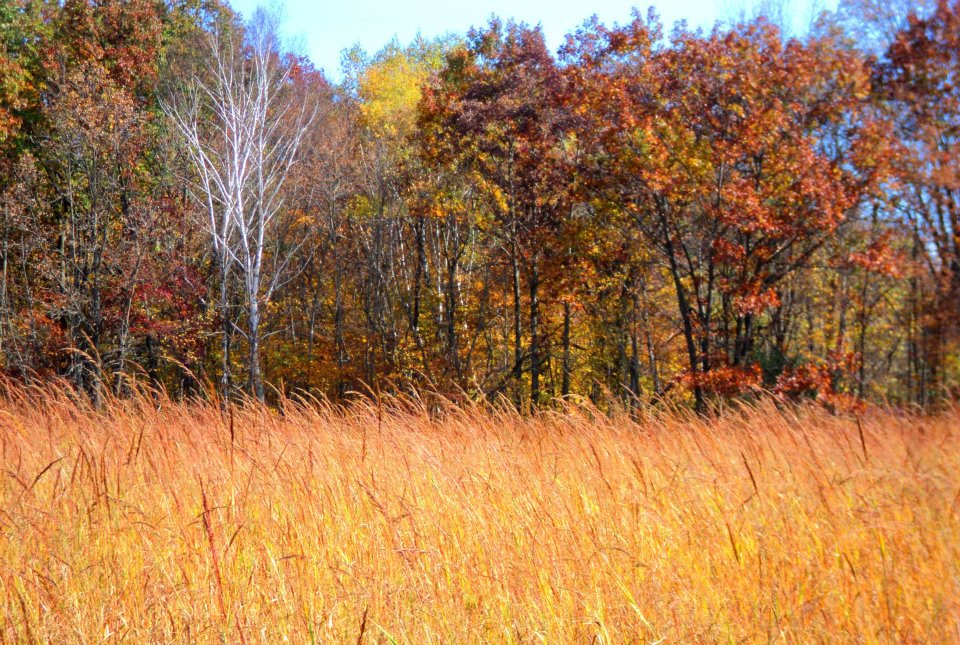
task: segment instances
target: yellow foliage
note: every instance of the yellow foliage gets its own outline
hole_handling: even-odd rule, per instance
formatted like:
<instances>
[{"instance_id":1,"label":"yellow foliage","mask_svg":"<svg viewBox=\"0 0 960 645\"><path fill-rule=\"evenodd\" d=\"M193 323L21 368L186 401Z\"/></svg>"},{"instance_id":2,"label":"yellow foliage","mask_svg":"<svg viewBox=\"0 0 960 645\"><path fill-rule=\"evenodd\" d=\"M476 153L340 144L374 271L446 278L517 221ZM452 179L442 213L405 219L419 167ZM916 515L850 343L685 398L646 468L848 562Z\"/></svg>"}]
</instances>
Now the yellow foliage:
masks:
<instances>
[{"instance_id":1,"label":"yellow foliage","mask_svg":"<svg viewBox=\"0 0 960 645\"><path fill-rule=\"evenodd\" d=\"M421 97L421 87L429 73L429 68L424 64L416 61L402 52L396 52L381 60L373 63L364 70L359 82L359 94L362 102L360 108L364 123L376 136L394 138L406 136L414 127L416 116L416 109Z\"/></svg>"}]
</instances>

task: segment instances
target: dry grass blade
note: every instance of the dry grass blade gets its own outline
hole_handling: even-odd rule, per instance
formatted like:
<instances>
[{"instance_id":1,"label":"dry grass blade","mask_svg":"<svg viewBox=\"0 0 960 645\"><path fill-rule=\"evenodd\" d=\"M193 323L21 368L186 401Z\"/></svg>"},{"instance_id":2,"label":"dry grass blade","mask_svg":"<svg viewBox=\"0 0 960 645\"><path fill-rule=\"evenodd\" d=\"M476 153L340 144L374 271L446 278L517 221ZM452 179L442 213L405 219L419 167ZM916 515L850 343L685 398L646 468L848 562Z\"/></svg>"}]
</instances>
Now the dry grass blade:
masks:
<instances>
[{"instance_id":1,"label":"dry grass blade","mask_svg":"<svg viewBox=\"0 0 960 645\"><path fill-rule=\"evenodd\" d=\"M956 642L960 615L960 516L960 417L955 410L922 419L873 409L857 419L837 417L815 408L780 409L771 405L730 409L708 422L673 412L611 419L587 408L525 417L508 410L429 405L414 398L376 400L341 408L304 400L284 402L280 411L249 405L232 408L228 418L218 406L157 399L111 401L99 412L58 388L32 388L0 397L0 415L5 421L0 484L0 566L3 570L0 639L15 642L86 642L124 638L128 642L460 642L765 642L773 636L788 642Z\"/></svg>"}]
</instances>

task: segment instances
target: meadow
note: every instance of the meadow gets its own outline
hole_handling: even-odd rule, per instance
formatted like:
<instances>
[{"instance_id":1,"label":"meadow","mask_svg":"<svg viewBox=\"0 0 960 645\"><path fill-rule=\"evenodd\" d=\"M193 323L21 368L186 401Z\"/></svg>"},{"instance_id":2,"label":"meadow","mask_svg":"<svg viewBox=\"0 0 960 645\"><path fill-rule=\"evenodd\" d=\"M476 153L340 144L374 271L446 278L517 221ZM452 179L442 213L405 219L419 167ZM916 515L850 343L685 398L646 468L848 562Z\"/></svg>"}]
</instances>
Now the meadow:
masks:
<instances>
[{"instance_id":1,"label":"meadow","mask_svg":"<svg viewBox=\"0 0 960 645\"><path fill-rule=\"evenodd\" d=\"M611 417L585 407L526 416L482 407L431 409L411 399L338 406L288 400L278 410L251 404L224 415L216 405L140 397L93 408L59 388L6 390L0 403L0 632L3 642L36 643L714 643L949 643L960 639L960 410L926 416L871 408L854 418L811 407L783 408L766 401L703 418L677 412Z\"/></svg>"}]
</instances>

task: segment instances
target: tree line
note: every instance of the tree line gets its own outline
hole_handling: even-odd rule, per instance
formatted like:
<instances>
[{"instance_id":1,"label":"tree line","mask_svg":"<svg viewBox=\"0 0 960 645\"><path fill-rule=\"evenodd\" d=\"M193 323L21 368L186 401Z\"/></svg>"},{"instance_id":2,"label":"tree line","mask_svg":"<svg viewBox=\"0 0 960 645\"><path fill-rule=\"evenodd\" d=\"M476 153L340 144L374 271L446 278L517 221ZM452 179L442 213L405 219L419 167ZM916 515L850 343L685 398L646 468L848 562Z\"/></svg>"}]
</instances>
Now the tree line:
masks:
<instances>
[{"instance_id":1,"label":"tree line","mask_svg":"<svg viewBox=\"0 0 960 645\"><path fill-rule=\"evenodd\" d=\"M841 407L867 400L930 406L955 396L960 363L960 2L910 5L848 0L818 18L807 33L790 37L763 14L696 31L679 25L667 33L652 12L612 26L588 19L553 53L539 28L497 19L466 34L388 44L380 52L346 51L340 83L283 46L276 16L260 9L246 21L217 0L7 0L0 5L0 369L13 380L65 379L95 398L146 382L183 396L309 392L337 400L362 391L412 391L544 405L559 397L587 398L602 406L638 406L665 402L705 408L715 401L766 391Z\"/></svg>"}]
</instances>

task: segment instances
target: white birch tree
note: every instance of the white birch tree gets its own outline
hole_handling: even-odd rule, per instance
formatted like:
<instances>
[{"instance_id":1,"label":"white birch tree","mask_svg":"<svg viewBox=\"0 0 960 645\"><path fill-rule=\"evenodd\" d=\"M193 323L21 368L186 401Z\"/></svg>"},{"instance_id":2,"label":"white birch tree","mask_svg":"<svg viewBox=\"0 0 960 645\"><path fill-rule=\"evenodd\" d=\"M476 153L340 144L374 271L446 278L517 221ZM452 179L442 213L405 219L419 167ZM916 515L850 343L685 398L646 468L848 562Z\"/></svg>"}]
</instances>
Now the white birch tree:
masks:
<instances>
[{"instance_id":1,"label":"white birch tree","mask_svg":"<svg viewBox=\"0 0 960 645\"><path fill-rule=\"evenodd\" d=\"M224 322L222 390L226 396L230 389L229 340L233 320L229 314L229 281L231 269L238 270L246 311L246 329L236 329L246 336L249 350L247 387L251 395L262 400L264 396L260 357L263 313L277 287L283 282L300 245L282 250L276 248L267 267L275 221L285 206L284 185L316 110L291 88L291 66L280 48L277 15L260 8L254 14L241 40L223 29L214 29L207 37L211 66L206 79L196 74L188 87L164 104L164 110L184 140L196 175L194 197L204 206L206 230L211 237L214 256L220 267L220 307Z\"/></svg>"}]
</instances>

